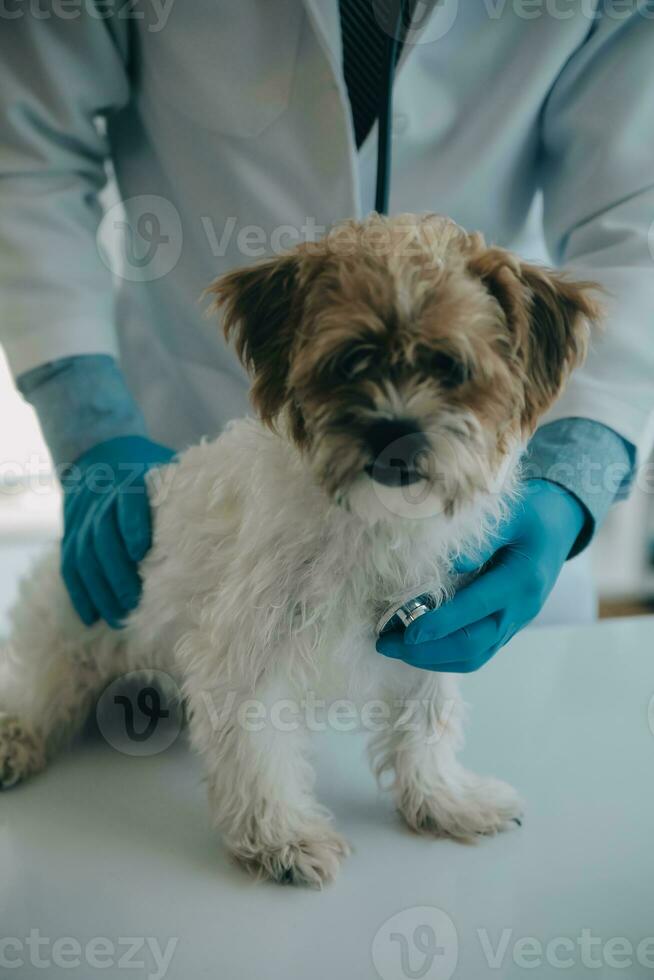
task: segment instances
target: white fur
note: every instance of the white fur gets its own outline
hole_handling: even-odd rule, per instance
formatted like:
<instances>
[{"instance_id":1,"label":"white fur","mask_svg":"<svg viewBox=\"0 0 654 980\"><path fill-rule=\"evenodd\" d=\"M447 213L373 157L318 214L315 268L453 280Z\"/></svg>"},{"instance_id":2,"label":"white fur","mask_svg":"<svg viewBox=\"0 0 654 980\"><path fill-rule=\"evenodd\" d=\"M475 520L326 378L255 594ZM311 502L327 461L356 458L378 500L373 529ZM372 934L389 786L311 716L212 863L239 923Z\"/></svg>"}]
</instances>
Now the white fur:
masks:
<instances>
[{"instance_id":1,"label":"white fur","mask_svg":"<svg viewBox=\"0 0 654 980\"><path fill-rule=\"evenodd\" d=\"M252 731L236 717L242 701L255 697L268 706L285 697L300 702L309 690L318 692L328 673L338 697L386 699L393 722L373 738L371 750L376 773L391 772L398 807L414 830L466 839L502 829L521 809L512 790L500 782L481 779L463 770L455 757L462 740L462 708L454 676L418 670L376 653L373 627L382 608L397 595L428 586L440 599L451 589L450 556L466 543L480 543L487 528L499 517L501 494L513 488L517 451L505 462L502 483L452 519L443 515L436 501L429 517L398 517L398 508L387 508L369 478L362 476L346 499L332 502L314 480L309 464L290 441L248 418L231 424L217 440L188 449L175 464L150 472L149 484L155 515L154 545L141 567L144 583L142 601L121 632L99 623L87 630L74 614L58 571L58 551L49 554L23 581L0 671L0 782L11 783L35 770L77 729L99 693L118 674L140 668L164 669L178 675L189 712L191 738L206 767L212 817L228 848L246 865L270 877L319 885L333 876L348 845L330 828L329 815L312 796L313 773L305 753L307 731L280 731L268 722L261 732Z\"/></svg>"}]
</instances>

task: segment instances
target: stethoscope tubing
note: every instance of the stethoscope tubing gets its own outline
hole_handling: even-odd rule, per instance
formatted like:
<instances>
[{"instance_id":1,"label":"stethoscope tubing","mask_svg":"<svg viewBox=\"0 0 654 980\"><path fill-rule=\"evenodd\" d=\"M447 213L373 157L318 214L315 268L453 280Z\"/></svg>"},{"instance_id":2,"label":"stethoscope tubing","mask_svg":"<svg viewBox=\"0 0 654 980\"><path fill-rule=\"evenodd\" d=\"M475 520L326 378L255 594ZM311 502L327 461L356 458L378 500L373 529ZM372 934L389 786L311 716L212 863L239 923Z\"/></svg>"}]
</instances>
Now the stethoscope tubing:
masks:
<instances>
[{"instance_id":1,"label":"stethoscope tubing","mask_svg":"<svg viewBox=\"0 0 654 980\"><path fill-rule=\"evenodd\" d=\"M385 69L378 118L378 138L375 210L381 214L388 214L392 163L392 114L393 92L398 46L401 32L409 27L407 0L399 0L395 28L392 35L388 35L385 56ZM411 595L390 605L381 615L376 625L376 634L380 636L387 632L404 628L435 607L436 601L433 593L425 592L418 595Z\"/></svg>"},{"instance_id":2,"label":"stethoscope tubing","mask_svg":"<svg viewBox=\"0 0 654 980\"><path fill-rule=\"evenodd\" d=\"M393 91L398 47L402 33L408 26L406 16L408 12L408 0L399 0L396 20L393 31L387 38L385 57L385 66L378 118L378 135L375 210L381 214L388 214L392 166L392 117Z\"/></svg>"}]
</instances>

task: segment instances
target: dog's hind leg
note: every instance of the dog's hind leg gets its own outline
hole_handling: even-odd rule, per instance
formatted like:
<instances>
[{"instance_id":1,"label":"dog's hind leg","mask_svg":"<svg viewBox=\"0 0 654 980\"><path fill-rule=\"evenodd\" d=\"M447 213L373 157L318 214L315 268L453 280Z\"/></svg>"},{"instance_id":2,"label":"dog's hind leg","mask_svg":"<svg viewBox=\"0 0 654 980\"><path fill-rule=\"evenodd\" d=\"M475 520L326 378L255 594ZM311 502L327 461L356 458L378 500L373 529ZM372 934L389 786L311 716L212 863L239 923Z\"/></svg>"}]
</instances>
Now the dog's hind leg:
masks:
<instances>
[{"instance_id":1,"label":"dog's hind leg","mask_svg":"<svg viewBox=\"0 0 654 980\"><path fill-rule=\"evenodd\" d=\"M457 759L457 753L462 746L464 705L459 696L456 683L450 675L433 673L420 678L413 688L393 698L393 718L388 728L373 737L370 748L374 771L380 780L387 771L395 777L392 786L399 812L410 828L419 833L471 842L483 835L494 834L521 822L522 806L517 795L511 786L495 778L479 776L465 769Z\"/></svg>"},{"instance_id":2,"label":"dog's hind leg","mask_svg":"<svg viewBox=\"0 0 654 980\"><path fill-rule=\"evenodd\" d=\"M22 584L18 601L11 613L12 628L9 638L0 644L0 789L6 789L44 767L57 749L67 742L83 724L94 701L108 681L124 670L121 634L100 623L90 628L84 626L74 613L58 571L58 554L52 553L38 563Z\"/></svg>"},{"instance_id":3,"label":"dog's hind leg","mask_svg":"<svg viewBox=\"0 0 654 980\"><path fill-rule=\"evenodd\" d=\"M316 801L313 792L314 772L305 754L307 733L297 711L294 715L288 684L281 676L274 680L266 671L255 685L224 678L220 687L216 685L220 670L208 674L206 685L200 677L187 674L186 695L190 710L190 730L192 742L203 758L208 774L209 796L212 818L228 849L239 862L257 876L283 883L320 887L335 876L341 859L350 851L347 842L330 827L330 813Z\"/></svg>"}]
</instances>

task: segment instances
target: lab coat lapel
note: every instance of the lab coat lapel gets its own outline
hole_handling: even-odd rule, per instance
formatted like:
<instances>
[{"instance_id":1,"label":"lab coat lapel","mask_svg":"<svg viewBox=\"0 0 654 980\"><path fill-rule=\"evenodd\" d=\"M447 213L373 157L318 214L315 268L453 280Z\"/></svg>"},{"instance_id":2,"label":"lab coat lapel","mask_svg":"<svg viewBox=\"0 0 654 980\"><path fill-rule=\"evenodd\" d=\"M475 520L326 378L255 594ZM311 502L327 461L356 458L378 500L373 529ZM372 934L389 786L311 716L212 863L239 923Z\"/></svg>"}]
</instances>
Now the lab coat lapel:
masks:
<instances>
[{"instance_id":1,"label":"lab coat lapel","mask_svg":"<svg viewBox=\"0 0 654 980\"><path fill-rule=\"evenodd\" d=\"M348 133L350 173L355 216L361 216L362 210L358 152L355 144L353 129L350 119L349 98L342 72L342 50L339 0L303 0L308 17L331 70L335 86L337 90L343 114L343 121ZM396 72L401 72L415 44L424 43L424 35L434 10L439 3L444 4L449 0L417 0L414 7L410 31L403 46ZM376 138L377 124L367 139Z\"/></svg>"},{"instance_id":2,"label":"lab coat lapel","mask_svg":"<svg viewBox=\"0 0 654 980\"><path fill-rule=\"evenodd\" d=\"M305 8L337 81L342 78L342 55L339 4L338 0L303 0Z\"/></svg>"},{"instance_id":3,"label":"lab coat lapel","mask_svg":"<svg viewBox=\"0 0 654 980\"><path fill-rule=\"evenodd\" d=\"M347 95L342 84L342 50L340 22L339 0L302 0L332 68L335 78L346 97ZM404 64L414 44L420 43L434 10L439 4L443 5L449 0L416 0L413 11L410 33L400 55L398 69ZM376 0L370 0L373 4Z\"/></svg>"},{"instance_id":4,"label":"lab coat lapel","mask_svg":"<svg viewBox=\"0 0 654 980\"><path fill-rule=\"evenodd\" d=\"M342 52L340 23L339 0L303 0L307 15L330 68L342 112L342 124L347 135L350 188L353 217L361 217L361 197L357 150L350 118L349 99L342 71Z\"/></svg>"}]
</instances>

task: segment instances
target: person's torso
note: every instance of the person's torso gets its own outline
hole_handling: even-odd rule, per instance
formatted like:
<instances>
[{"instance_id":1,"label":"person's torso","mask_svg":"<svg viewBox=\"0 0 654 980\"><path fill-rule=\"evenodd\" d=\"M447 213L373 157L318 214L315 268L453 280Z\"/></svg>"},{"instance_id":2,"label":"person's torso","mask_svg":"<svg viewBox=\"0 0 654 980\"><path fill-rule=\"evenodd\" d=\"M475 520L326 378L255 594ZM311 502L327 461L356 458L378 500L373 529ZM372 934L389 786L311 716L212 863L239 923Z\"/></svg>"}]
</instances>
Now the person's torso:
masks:
<instances>
[{"instance_id":1,"label":"person's torso","mask_svg":"<svg viewBox=\"0 0 654 980\"><path fill-rule=\"evenodd\" d=\"M289 247L302 238L319 236L333 221L370 211L375 180L376 126L357 155L342 71L337 0L197 0L190 6L168 5L165 24L134 20L129 24L133 96L128 106L109 121L109 134L118 184L132 230L127 275L120 278L119 322L124 366L155 434L179 445L218 431L227 420L245 412L247 379L214 319L205 318L201 292L222 272ZM465 7L457 0L444 0L434 10L417 3L416 16L420 29L409 33L396 78L390 211L440 211L500 244L510 245L520 233L538 184L539 118L552 85L592 28L592 6L579 0L556 11L544 0L542 6L476 0Z\"/></svg>"}]
</instances>

